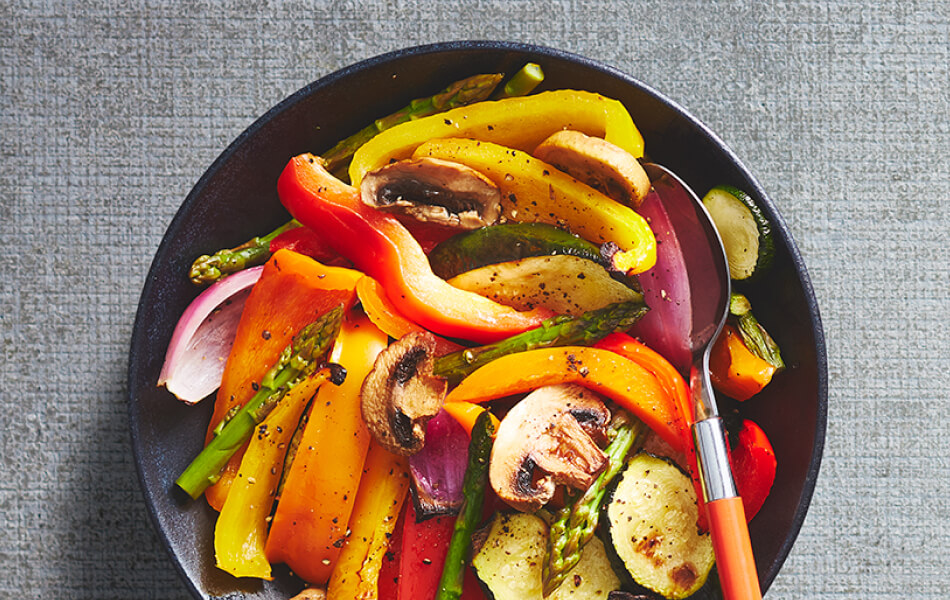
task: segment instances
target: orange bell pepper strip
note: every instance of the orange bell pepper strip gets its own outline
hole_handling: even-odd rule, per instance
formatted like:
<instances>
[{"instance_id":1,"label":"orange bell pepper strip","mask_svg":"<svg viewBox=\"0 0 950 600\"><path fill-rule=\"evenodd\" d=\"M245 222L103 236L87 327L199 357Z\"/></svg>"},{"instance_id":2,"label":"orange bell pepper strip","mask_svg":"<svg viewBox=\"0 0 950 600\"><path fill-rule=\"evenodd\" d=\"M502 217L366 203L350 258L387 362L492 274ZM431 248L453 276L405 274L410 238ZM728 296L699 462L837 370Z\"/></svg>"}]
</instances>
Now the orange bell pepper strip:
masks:
<instances>
[{"instance_id":1,"label":"orange bell pepper strip","mask_svg":"<svg viewBox=\"0 0 950 600\"><path fill-rule=\"evenodd\" d=\"M713 346L709 361L710 378L715 389L724 394L737 400L745 401L763 389L771 380L777 368L755 355L746 347L737 329L732 324L726 324Z\"/></svg>"},{"instance_id":2,"label":"orange bell pepper strip","mask_svg":"<svg viewBox=\"0 0 950 600\"><path fill-rule=\"evenodd\" d=\"M730 457L737 488L743 501L746 518L750 520L760 509L771 489L776 474L776 462L773 449L763 430L751 421L744 420L738 435L739 444L731 449ZM598 342L595 347L611 350L636 362L653 373L676 401L684 421L691 427L693 420L688 387L682 376L666 359L647 346L626 334L615 333ZM686 457L696 489L700 513L700 528L705 531L707 527L701 483L698 476L695 451L690 428L683 428L687 452Z\"/></svg>"},{"instance_id":3,"label":"orange bell pepper strip","mask_svg":"<svg viewBox=\"0 0 950 600\"><path fill-rule=\"evenodd\" d=\"M225 369L206 437L206 444L211 440L215 428L232 408L242 406L256 393L254 388L290 341L296 332L320 315L341 304L348 308L354 304L356 283L362 275L354 270L323 265L312 259L289 250L278 250L265 265L261 277L248 296ZM244 454L243 448L229 461L217 483L206 490L205 496L210 505L220 512Z\"/></svg>"},{"instance_id":4,"label":"orange bell pepper strip","mask_svg":"<svg viewBox=\"0 0 950 600\"><path fill-rule=\"evenodd\" d=\"M591 347L565 346L532 350L504 356L485 365L472 373L447 395L445 404L458 401L483 402L513 394L528 392L543 386L575 382L609 398L638 417L677 451L684 451L684 424L674 401L653 374L635 362L611 351Z\"/></svg>"},{"instance_id":5,"label":"orange bell pepper strip","mask_svg":"<svg viewBox=\"0 0 950 600\"><path fill-rule=\"evenodd\" d=\"M384 555L388 548L389 539L393 533L409 487L409 470L407 458L390 453L373 442L370 447L356 499L356 504L347 526L348 533L343 539L342 551L330 578L327 590L327 600L375 600L378 596L378 581Z\"/></svg>"},{"instance_id":6,"label":"orange bell pepper strip","mask_svg":"<svg viewBox=\"0 0 950 600\"><path fill-rule=\"evenodd\" d=\"M400 313L398 308L393 304L377 281L370 277L364 275L357 284L357 294L364 311L374 324L394 339L398 339L411 332L423 331L423 328Z\"/></svg>"},{"instance_id":7,"label":"orange bell pepper strip","mask_svg":"<svg viewBox=\"0 0 950 600\"><path fill-rule=\"evenodd\" d=\"M462 401L454 401L443 405L443 409L459 423L470 437L476 420L481 413L487 410L485 407L470 402ZM500 422L494 414L490 414L493 427L492 431L497 431Z\"/></svg>"},{"instance_id":8,"label":"orange bell pepper strip","mask_svg":"<svg viewBox=\"0 0 950 600\"><path fill-rule=\"evenodd\" d=\"M370 277L365 276L357 283L357 294L362 307L373 324L394 339L398 339L409 333L425 331L423 327L413 322L400 313L397 307L391 302L379 283ZM438 356L454 352L462 348L459 344L435 335L435 351Z\"/></svg>"},{"instance_id":9,"label":"orange bell pepper strip","mask_svg":"<svg viewBox=\"0 0 950 600\"><path fill-rule=\"evenodd\" d=\"M689 428L692 418L689 390L685 380L672 364L654 350L629 335L622 333L613 333L594 345L594 347L612 351L635 362L652 373L663 387L667 394L673 401L681 418L688 427L681 428L687 438L685 442L688 446L692 446L692 438Z\"/></svg>"},{"instance_id":10,"label":"orange bell pepper strip","mask_svg":"<svg viewBox=\"0 0 950 600\"><path fill-rule=\"evenodd\" d=\"M214 542L217 567L236 577L252 577L272 580L271 567L264 551L269 519L283 467L288 445L307 406L319 387L329 379L329 369L323 368L305 381L292 388L260 425L251 440L215 525Z\"/></svg>"},{"instance_id":11,"label":"orange bell pepper strip","mask_svg":"<svg viewBox=\"0 0 950 600\"><path fill-rule=\"evenodd\" d=\"M345 321L331 359L347 368L347 376L342 386L323 386L317 394L297 452L286 478L265 547L266 556L273 563L285 562L297 575L312 584L326 584L339 555L346 532L346 524L354 507L363 468L370 442L370 435L361 418L359 394L362 383L372 368L377 356L387 345L389 338L363 315Z\"/></svg>"},{"instance_id":12,"label":"orange bell pepper strip","mask_svg":"<svg viewBox=\"0 0 950 600\"><path fill-rule=\"evenodd\" d=\"M340 181L325 170L319 157L305 154L291 159L278 180L278 194L284 206L299 221L316 232L337 251L351 260L356 267L379 282L395 305L409 320L444 336L467 339L482 343L499 340L538 326L544 318L552 316L549 310L541 308L523 312L494 302L477 294L455 288L434 274L420 245L397 219L362 203L359 190Z\"/></svg>"},{"instance_id":13,"label":"orange bell pepper strip","mask_svg":"<svg viewBox=\"0 0 950 600\"><path fill-rule=\"evenodd\" d=\"M654 374L675 404L681 420L684 425L681 429L684 453L682 457L688 470L695 489L699 514L699 528L705 532L708 528L704 504L702 483L699 477L697 458L692 434L693 414L689 388L685 380L672 364L656 351L628 335L623 333L613 333L597 343L595 347L613 351L636 362Z\"/></svg>"}]
</instances>

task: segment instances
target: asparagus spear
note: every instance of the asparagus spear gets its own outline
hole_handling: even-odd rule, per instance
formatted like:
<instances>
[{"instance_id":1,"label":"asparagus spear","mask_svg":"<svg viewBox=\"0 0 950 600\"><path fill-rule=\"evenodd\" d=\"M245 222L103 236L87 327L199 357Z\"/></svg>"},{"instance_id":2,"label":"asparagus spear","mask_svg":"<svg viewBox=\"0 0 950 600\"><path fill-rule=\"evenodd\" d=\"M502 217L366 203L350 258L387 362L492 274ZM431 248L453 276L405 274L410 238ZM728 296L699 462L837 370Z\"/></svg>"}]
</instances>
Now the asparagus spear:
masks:
<instances>
[{"instance_id":1,"label":"asparagus spear","mask_svg":"<svg viewBox=\"0 0 950 600\"><path fill-rule=\"evenodd\" d=\"M589 311L578 317L562 315L544 320L539 327L495 343L479 347L466 349L437 358L434 364L434 375L447 379L453 386L483 365L504 355L539 348L572 345L593 345L611 333L628 329L647 312L648 308L643 302L630 301L610 304L600 309Z\"/></svg>"},{"instance_id":2,"label":"asparagus spear","mask_svg":"<svg viewBox=\"0 0 950 600\"><path fill-rule=\"evenodd\" d=\"M473 427L469 451L468 465L463 480L463 503L455 523L454 531L449 544L441 578L435 600L457 600L461 597L463 589L464 570L468 557L472 536L481 516L485 493L487 487L489 462L495 430L489 411L483 411L477 418Z\"/></svg>"},{"instance_id":3,"label":"asparagus spear","mask_svg":"<svg viewBox=\"0 0 950 600\"><path fill-rule=\"evenodd\" d=\"M751 304L745 296L734 292L730 299L730 313L735 319L743 342L750 351L779 370L784 369L785 365L778 346L765 329L757 320L751 311Z\"/></svg>"},{"instance_id":4,"label":"asparagus spear","mask_svg":"<svg viewBox=\"0 0 950 600\"><path fill-rule=\"evenodd\" d=\"M283 232L302 226L295 220L291 220L263 237L256 237L234 248L220 250L212 255L203 255L197 258L193 263L189 273L190 280L197 285L211 284L226 275L265 263L271 257L270 242Z\"/></svg>"},{"instance_id":5,"label":"asparagus spear","mask_svg":"<svg viewBox=\"0 0 950 600\"><path fill-rule=\"evenodd\" d=\"M541 66L536 63L527 63L497 92L492 96L492 100L510 97L522 96L530 94L544 79L544 74Z\"/></svg>"},{"instance_id":6,"label":"asparagus spear","mask_svg":"<svg viewBox=\"0 0 950 600\"><path fill-rule=\"evenodd\" d=\"M401 110L375 121L363 129L338 143L323 155L327 163L327 169L342 179L346 177L345 170L356 150L379 133L401 123L438 113L460 106L487 99L503 77L503 74L479 74L456 82L433 96L414 100Z\"/></svg>"},{"instance_id":7,"label":"asparagus spear","mask_svg":"<svg viewBox=\"0 0 950 600\"><path fill-rule=\"evenodd\" d=\"M621 469L627 454L645 428L642 422L621 409L617 411L611 422L608 431L609 442L605 450L609 460L608 466L585 492L575 500L554 513L549 532L548 552L542 568L543 595L547 596L560 586L569 572L579 561L584 546L593 536L598 523L603 500L608 486Z\"/></svg>"},{"instance_id":8,"label":"asparagus spear","mask_svg":"<svg viewBox=\"0 0 950 600\"><path fill-rule=\"evenodd\" d=\"M339 306L332 309L302 329L282 352L278 360L261 380L257 393L217 431L216 435L204 449L182 473L175 484L195 499L217 480L221 470L240 447L252 436L255 429L288 391L326 364L323 360L339 332L342 323L343 309ZM343 379L330 380L339 385Z\"/></svg>"}]
</instances>

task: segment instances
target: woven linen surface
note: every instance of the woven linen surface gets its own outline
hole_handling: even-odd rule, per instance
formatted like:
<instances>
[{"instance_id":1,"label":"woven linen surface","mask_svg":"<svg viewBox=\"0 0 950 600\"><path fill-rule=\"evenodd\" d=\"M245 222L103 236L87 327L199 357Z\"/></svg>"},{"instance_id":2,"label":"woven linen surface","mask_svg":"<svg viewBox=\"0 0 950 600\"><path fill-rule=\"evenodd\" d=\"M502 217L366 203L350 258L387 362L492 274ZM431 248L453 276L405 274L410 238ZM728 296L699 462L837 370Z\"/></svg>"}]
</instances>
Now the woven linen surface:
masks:
<instances>
[{"instance_id":1,"label":"woven linen surface","mask_svg":"<svg viewBox=\"0 0 950 600\"><path fill-rule=\"evenodd\" d=\"M806 260L821 308L828 343L830 400L827 442L817 490L797 543L767 597L777 599L945 598L950 569L950 453L947 441L950 329L950 166L950 10L944 0L847 2L550 0L317 2L2 2L0 6L0 320L0 403L7 414L0 426L0 598L184 598L187 594L149 521L130 452L126 391L127 355L134 314L148 266L165 229L192 185L228 143L264 111L303 85L346 64L403 46L457 39L497 39L538 43L590 56L642 79L684 105L717 132L749 166L780 208Z\"/></svg>"}]
</instances>

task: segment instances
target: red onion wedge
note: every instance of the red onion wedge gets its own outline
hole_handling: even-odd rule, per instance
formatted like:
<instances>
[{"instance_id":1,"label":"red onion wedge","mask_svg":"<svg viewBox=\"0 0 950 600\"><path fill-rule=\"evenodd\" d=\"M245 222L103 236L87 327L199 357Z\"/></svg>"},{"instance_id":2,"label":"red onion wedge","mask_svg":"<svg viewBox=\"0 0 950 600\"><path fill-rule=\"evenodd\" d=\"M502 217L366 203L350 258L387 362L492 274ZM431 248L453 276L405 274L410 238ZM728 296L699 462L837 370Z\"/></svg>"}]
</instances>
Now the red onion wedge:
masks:
<instances>
[{"instance_id":1,"label":"red onion wedge","mask_svg":"<svg viewBox=\"0 0 950 600\"><path fill-rule=\"evenodd\" d=\"M443 409L427 423L424 448L409 459L410 472L412 481L412 498L418 521L442 514L457 514L463 500L462 487L468 460L468 448L470 439L464 428Z\"/></svg>"},{"instance_id":2,"label":"red onion wedge","mask_svg":"<svg viewBox=\"0 0 950 600\"><path fill-rule=\"evenodd\" d=\"M178 321L167 350L165 360L157 382L158 387L163 385L180 400L189 404L194 404L214 392L220 385L226 362L231 350L245 302L253 286L261 276L263 265L232 274L214 283L191 302Z\"/></svg>"},{"instance_id":3,"label":"red onion wedge","mask_svg":"<svg viewBox=\"0 0 950 600\"><path fill-rule=\"evenodd\" d=\"M639 275L645 301L650 308L647 314L635 324L630 333L662 355L681 371L688 368L691 361L691 353L689 340L692 321L690 287L680 241L673 230L669 216L660 196L655 190L651 190L637 211L649 222L657 241L657 261L653 269Z\"/></svg>"}]
</instances>

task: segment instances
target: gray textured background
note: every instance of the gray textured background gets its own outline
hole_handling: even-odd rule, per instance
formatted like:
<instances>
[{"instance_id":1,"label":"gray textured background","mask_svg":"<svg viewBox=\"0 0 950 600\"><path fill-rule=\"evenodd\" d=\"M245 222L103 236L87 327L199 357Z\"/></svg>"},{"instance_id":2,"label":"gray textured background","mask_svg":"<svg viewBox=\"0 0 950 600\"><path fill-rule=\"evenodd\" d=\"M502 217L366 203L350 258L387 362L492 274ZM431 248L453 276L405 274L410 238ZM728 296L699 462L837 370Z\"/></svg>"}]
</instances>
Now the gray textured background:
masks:
<instances>
[{"instance_id":1,"label":"gray textured background","mask_svg":"<svg viewBox=\"0 0 950 600\"><path fill-rule=\"evenodd\" d=\"M950 7L942 0L889 2L659 1L632 2L587 0L304 2L251 1L182 3L2 2L0 6L0 311L0 402L7 416L0 426L0 598L184 598L185 592L147 519L130 452L125 391L127 356L134 311L148 265L165 228L192 185L223 148L260 114L299 87L348 63L406 45L472 38L529 41L580 53L623 69L676 99L716 131L751 168L782 211L809 266L828 336L830 403L827 445L818 488L797 544L767 597L776 599L945 598L950 575L950 449L946 440L950 383L945 355L950 343L950 209Z\"/></svg>"}]
</instances>

